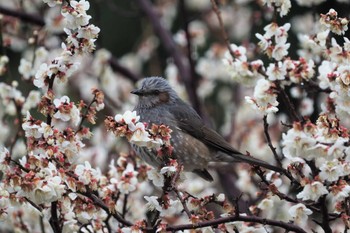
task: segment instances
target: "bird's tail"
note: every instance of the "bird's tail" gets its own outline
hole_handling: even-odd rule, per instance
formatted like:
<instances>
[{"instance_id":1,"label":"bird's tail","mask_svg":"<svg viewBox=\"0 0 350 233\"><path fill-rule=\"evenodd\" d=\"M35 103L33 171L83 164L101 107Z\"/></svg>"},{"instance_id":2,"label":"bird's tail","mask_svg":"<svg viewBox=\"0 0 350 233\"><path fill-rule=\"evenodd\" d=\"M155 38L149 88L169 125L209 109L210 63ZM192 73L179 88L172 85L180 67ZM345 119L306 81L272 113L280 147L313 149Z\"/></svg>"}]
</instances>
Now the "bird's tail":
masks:
<instances>
[{"instance_id":1,"label":"bird's tail","mask_svg":"<svg viewBox=\"0 0 350 233\"><path fill-rule=\"evenodd\" d=\"M222 152L217 153L217 157L218 161L234 163L240 162L244 162L249 164L258 166L283 174L287 173L286 172L286 170L281 167L278 167L274 165L267 163L266 162L247 155L245 155L237 151L236 153L227 154Z\"/></svg>"}]
</instances>

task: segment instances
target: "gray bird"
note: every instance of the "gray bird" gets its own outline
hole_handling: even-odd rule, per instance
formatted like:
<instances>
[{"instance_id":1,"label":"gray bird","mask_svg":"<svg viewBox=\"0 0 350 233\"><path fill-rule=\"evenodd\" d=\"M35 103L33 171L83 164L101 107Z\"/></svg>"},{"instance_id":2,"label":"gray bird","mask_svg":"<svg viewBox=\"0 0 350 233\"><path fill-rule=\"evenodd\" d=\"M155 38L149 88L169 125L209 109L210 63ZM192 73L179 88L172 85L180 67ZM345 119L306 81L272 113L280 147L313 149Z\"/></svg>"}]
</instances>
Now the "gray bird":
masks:
<instances>
[{"instance_id":1,"label":"gray bird","mask_svg":"<svg viewBox=\"0 0 350 233\"><path fill-rule=\"evenodd\" d=\"M192 107L183 101L171 87L165 79L160 77L149 77L142 80L139 88L132 91L131 93L139 96L139 100L137 105L134 109L140 117L140 121L147 122L150 127L153 124L164 124L168 126L172 129L171 138L171 144L174 148L172 156L177 159L178 162L183 165L185 171L191 171L208 181L214 180L207 170L208 162L245 162L254 165L260 166L277 172L286 173L283 169L272 165L258 159L243 154L235 149L219 134L206 126L201 118ZM154 149L132 145L137 154L147 163L154 167L161 167L162 161Z\"/></svg>"}]
</instances>

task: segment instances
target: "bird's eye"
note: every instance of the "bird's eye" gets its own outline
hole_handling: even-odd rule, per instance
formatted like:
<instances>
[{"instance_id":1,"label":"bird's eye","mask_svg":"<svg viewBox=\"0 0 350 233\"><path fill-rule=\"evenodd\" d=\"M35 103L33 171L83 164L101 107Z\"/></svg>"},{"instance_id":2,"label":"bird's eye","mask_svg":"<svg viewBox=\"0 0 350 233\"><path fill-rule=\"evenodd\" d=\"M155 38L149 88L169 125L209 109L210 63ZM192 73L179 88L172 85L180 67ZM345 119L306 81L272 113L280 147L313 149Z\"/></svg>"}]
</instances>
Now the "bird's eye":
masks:
<instances>
[{"instance_id":1,"label":"bird's eye","mask_svg":"<svg viewBox=\"0 0 350 233\"><path fill-rule=\"evenodd\" d=\"M159 90L155 90L154 93L155 94L157 95L161 92Z\"/></svg>"}]
</instances>

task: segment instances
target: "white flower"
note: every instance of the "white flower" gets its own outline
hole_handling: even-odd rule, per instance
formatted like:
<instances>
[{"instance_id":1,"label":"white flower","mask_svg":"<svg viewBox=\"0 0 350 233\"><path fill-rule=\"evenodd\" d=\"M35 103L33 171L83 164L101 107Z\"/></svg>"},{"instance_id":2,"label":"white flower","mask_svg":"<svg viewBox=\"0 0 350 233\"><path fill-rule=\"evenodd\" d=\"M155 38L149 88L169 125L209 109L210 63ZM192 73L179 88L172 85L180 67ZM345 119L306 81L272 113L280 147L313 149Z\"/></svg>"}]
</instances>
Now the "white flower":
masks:
<instances>
[{"instance_id":1,"label":"white flower","mask_svg":"<svg viewBox=\"0 0 350 233\"><path fill-rule=\"evenodd\" d=\"M91 24L86 27L80 28L78 30L77 38L91 39L93 39L97 38L99 31L100 33L100 28L92 24Z\"/></svg>"},{"instance_id":2,"label":"white flower","mask_svg":"<svg viewBox=\"0 0 350 233\"><path fill-rule=\"evenodd\" d=\"M183 209L181 202L178 200L174 200L170 199L168 208L163 208L160 213L160 216L173 216L178 213Z\"/></svg>"},{"instance_id":3,"label":"white flower","mask_svg":"<svg viewBox=\"0 0 350 233\"><path fill-rule=\"evenodd\" d=\"M276 44L272 52L272 56L275 60L279 61L287 55L288 55L288 50L290 46L290 43L279 43L277 44Z\"/></svg>"},{"instance_id":4,"label":"white flower","mask_svg":"<svg viewBox=\"0 0 350 233\"><path fill-rule=\"evenodd\" d=\"M146 146L148 146L149 142L153 140L150 137L149 133L145 130L145 126L142 122L138 122L135 126L135 128L132 136L130 140L130 143L143 147Z\"/></svg>"},{"instance_id":5,"label":"white flower","mask_svg":"<svg viewBox=\"0 0 350 233\"><path fill-rule=\"evenodd\" d=\"M318 181L315 181L310 184L305 185L303 191L301 191L298 195L297 193L297 198L304 200L302 201L309 200L316 201L322 196L326 194L328 194L328 192L326 188L322 183Z\"/></svg>"},{"instance_id":6,"label":"white flower","mask_svg":"<svg viewBox=\"0 0 350 233\"><path fill-rule=\"evenodd\" d=\"M339 71L340 76L339 76L342 81L345 85L349 85L350 83L350 69L348 64L344 65L339 65L339 67L337 69L338 73Z\"/></svg>"},{"instance_id":7,"label":"white flower","mask_svg":"<svg viewBox=\"0 0 350 233\"><path fill-rule=\"evenodd\" d=\"M148 209L152 211L155 210L161 211L162 209L162 208L159 203L158 201L158 197L156 196L144 196L144 198L147 202L146 206L147 208Z\"/></svg>"},{"instance_id":8,"label":"white flower","mask_svg":"<svg viewBox=\"0 0 350 233\"><path fill-rule=\"evenodd\" d=\"M314 102L312 99L308 98L303 98L305 99L302 99L300 106L300 114L303 116L307 116L311 115L314 111L314 106L313 108Z\"/></svg>"},{"instance_id":9,"label":"white flower","mask_svg":"<svg viewBox=\"0 0 350 233\"><path fill-rule=\"evenodd\" d=\"M65 96L64 96L59 99L55 99L53 102L56 108L57 108L57 112L53 115L54 118L59 119L63 121L67 121L71 120L74 125L78 125L78 124L80 121L80 112L73 102L70 102L70 101L69 97Z\"/></svg>"},{"instance_id":10,"label":"white flower","mask_svg":"<svg viewBox=\"0 0 350 233\"><path fill-rule=\"evenodd\" d=\"M162 167L160 171L160 175L161 174L169 176L174 173L175 173L177 169L176 168L175 166L164 166L166 167Z\"/></svg>"},{"instance_id":11,"label":"white flower","mask_svg":"<svg viewBox=\"0 0 350 233\"><path fill-rule=\"evenodd\" d=\"M52 73L49 68L49 67L46 63L42 63L44 64L41 64L35 75L34 84L36 86L39 88L41 88L45 86L46 85L45 82L46 78L51 78Z\"/></svg>"},{"instance_id":12,"label":"white flower","mask_svg":"<svg viewBox=\"0 0 350 233\"><path fill-rule=\"evenodd\" d=\"M254 96L253 98L249 97L245 97L245 99L248 103L252 105L257 109L265 114L268 113L277 112L278 110L277 106L278 106L277 96L274 92L272 88L272 83L267 80L263 79L259 79L254 89Z\"/></svg>"},{"instance_id":13,"label":"white flower","mask_svg":"<svg viewBox=\"0 0 350 233\"><path fill-rule=\"evenodd\" d=\"M79 2L75 1L70 1L70 5L78 12L80 13L84 13L86 11L90 8L90 4L89 2L84 0L80 0Z\"/></svg>"},{"instance_id":14,"label":"white flower","mask_svg":"<svg viewBox=\"0 0 350 233\"><path fill-rule=\"evenodd\" d=\"M320 179L324 181L327 180L331 182L336 181L340 178L339 177L343 175L343 169L341 165L337 159L333 159L335 160L324 162L320 168L321 172L319 173Z\"/></svg>"},{"instance_id":15,"label":"white flower","mask_svg":"<svg viewBox=\"0 0 350 233\"><path fill-rule=\"evenodd\" d=\"M274 204L273 200L270 199L270 198L266 198L262 200L257 207L262 210L271 210L273 208Z\"/></svg>"},{"instance_id":16,"label":"white flower","mask_svg":"<svg viewBox=\"0 0 350 233\"><path fill-rule=\"evenodd\" d=\"M218 201L221 202L225 201L226 197L225 199L225 194L221 193L216 197L217 202Z\"/></svg>"},{"instance_id":17,"label":"white flower","mask_svg":"<svg viewBox=\"0 0 350 233\"><path fill-rule=\"evenodd\" d=\"M66 22L66 27L70 29L77 29L88 24L90 19L91 19L91 16L86 14L86 12L89 8L90 6L89 2L88 2L84 0L80 0L79 2L75 1L70 1L70 5L72 6L74 10L72 11L63 11L62 14L65 18Z\"/></svg>"},{"instance_id":18,"label":"white flower","mask_svg":"<svg viewBox=\"0 0 350 233\"><path fill-rule=\"evenodd\" d=\"M48 4L50 6L48 7L53 7L57 4L62 4L62 0L43 0L43 2Z\"/></svg>"},{"instance_id":19,"label":"white flower","mask_svg":"<svg viewBox=\"0 0 350 233\"><path fill-rule=\"evenodd\" d=\"M25 80L31 79L30 78L32 75L32 63L23 58L20 61L20 66L18 68L19 73L20 73Z\"/></svg>"},{"instance_id":20,"label":"white flower","mask_svg":"<svg viewBox=\"0 0 350 233\"><path fill-rule=\"evenodd\" d=\"M128 194L136 189L136 186L138 182L137 178L138 172L134 170L134 166L133 165L129 163L126 168L123 172L119 182L118 182L117 186L120 192L124 194Z\"/></svg>"},{"instance_id":21,"label":"white flower","mask_svg":"<svg viewBox=\"0 0 350 233\"><path fill-rule=\"evenodd\" d=\"M266 38L262 35L258 33L256 33L255 36L260 40L258 44L260 48L264 51L266 51L269 46L271 45L271 41Z\"/></svg>"},{"instance_id":22,"label":"white flower","mask_svg":"<svg viewBox=\"0 0 350 233\"><path fill-rule=\"evenodd\" d=\"M33 190L33 192L28 194L22 193L24 194L30 198L34 203L39 204L47 203L55 201L62 197L62 196L65 191L65 185L61 184L62 180L59 176L55 176L51 177L48 177L44 179L46 180L39 180L41 181L35 183L37 187Z\"/></svg>"},{"instance_id":23,"label":"white flower","mask_svg":"<svg viewBox=\"0 0 350 233\"><path fill-rule=\"evenodd\" d=\"M28 137L40 138L41 137L41 133L39 131L40 126L35 124L31 122L32 118L29 112L27 112L27 115L25 120L23 124L22 123L22 127L25 132L25 136Z\"/></svg>"},{"instance_id":24,"label":"white flower","mask_svg":"<svg viewBox=\"0 0 350 233\"><path fill-rule=\"evenodd\" d=\"M24 104L23 103L22 111L21 109L22 114L26 114L31 108L37 107L41 99L41 93L38 91L32 90L28 95Z\"/></svg>"},{"instance_id":25,"label":"white flower","mask_svg":"<svg viewBox=\"0 0 350 233\"><path fill-rule=\"evenodd\" d=\"M88 161L87 162L86 160L84 165L81 164L77 165L74 172L77 176L79 180L80 181L85 185L89 185L93 179L97 179L99 174L97 171L98 170L93 169Z\"/></svg>"},{"instance_id":26,"label":"white flower","mask_svg":"<svg viewBox=\"0 0 350 233\"><path fill-rule=\"evenodd\" d=\"M234 58L244 62L247 61L246 52L246 48L242 46L238 46L234 44L231 44L230 46L232 51L233 51L235 57ZM227 54L224 55L227 56ZM230 54L229 56L231 56Z\"/></svg>"},{"instance_id":27,"label":"white flower","mask_svg":"<svg viewBox=\"0 0 350 233\"><path fill-rule=\"evenodd\" d=\"M10 156L9 152L6 147L1 147L0 150L0 171L4 172L9 169L9 160L11 159Z\"/></svg>"},{"instance_id":28,"label":"white flower","mask_svg":"<svg viewBox=\"0 0 350 233\"><path fill-rule=\"evenodd\" d=\"M288 211L288 212L296 224L303 226L305 226L307 222L308 216L312 214L312 211L305 206L304 204L300 203L297 204L291 207Z\"/></svg>"},{"instance_id":29,"label":"white flower","mask_svg":"<svg viewBox=\"0 0 350 233\"><path fill-rule=\"evenodd\" d=\"M273 81L278 80L284 80L287 74L287 72L286 68L283 63L279 61L276 65L276 63L270 63L267 69L266 73L268 76L269 80Z\"/></svg>"},{"instance_id":30,"label":"white flower","mask_svg":"<svg viewBox=\"0 0 350 233\"><path fill-rule=\"evenodd\" d=\"M156 169L152 169L148 171L147 170L147 175L149 180L151 180L153 184L157 187L163 187L164 185L164 175L159 173L160 172Z\"/></svg>"},{"instance_id":31,"label":"white flower","mask_svg":"<svg viewBox=\"0 0 350 233\"><path fill-rule=\"evenodd\" d=\"M127 124L129 129L132 131L136 130L136 128L135 123L139 121L140 117L140 116L137 115L136 111L131 112L131 111L127 110L123 115L119 114L116 115L114 119L119 123L123 123Z\"/></svg>"}]
</instances>

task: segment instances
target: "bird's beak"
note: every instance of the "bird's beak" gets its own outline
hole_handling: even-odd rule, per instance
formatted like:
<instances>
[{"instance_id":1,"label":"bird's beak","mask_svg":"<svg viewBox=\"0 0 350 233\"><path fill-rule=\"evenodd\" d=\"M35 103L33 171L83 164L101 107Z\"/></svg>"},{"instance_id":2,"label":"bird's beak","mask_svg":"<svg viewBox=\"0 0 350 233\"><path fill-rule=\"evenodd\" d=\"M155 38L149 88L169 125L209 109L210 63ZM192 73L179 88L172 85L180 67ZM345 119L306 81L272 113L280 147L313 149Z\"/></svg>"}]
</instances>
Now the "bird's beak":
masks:
<instances>
[{"instance_id":1,"label":"bird's beak","mask_svg":"<svg viewBox=\"0 0 350 233\"><path fill-rule=\"evenodd\" d=\"M136 89L132 91L129 93L137 95L141 95L142 93L140 89Z\"/></svg>"}]
</instances>

